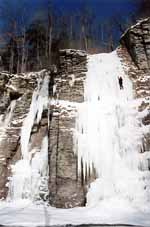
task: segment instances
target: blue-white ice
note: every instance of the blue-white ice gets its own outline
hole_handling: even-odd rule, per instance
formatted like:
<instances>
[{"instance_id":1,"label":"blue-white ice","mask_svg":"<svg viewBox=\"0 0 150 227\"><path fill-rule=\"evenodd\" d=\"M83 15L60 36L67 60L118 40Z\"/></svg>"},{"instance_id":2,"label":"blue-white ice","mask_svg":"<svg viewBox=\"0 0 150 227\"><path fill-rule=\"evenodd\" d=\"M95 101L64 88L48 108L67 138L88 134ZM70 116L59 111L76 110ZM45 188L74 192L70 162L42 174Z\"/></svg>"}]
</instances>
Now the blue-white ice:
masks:
<instances>
[{"instance_id":1,"label":"blue-white ice","mask_svg":"<svg viewBox=\"0 0 150 227\"><path fill-rule=\"evenodd\" d=\"M149 210L150 206L150 173L148 170L148 160L141 160L142 143L144 128L139 117L138 107L133 103L134 97L132 84L127 75L124 72L120 60L117 55L116 51L109 54L102 54L89 56L87 76L85 82L85 102L80 106L78 114L77 124L76 126L77 132L76 136L78 160L79 171L81 171L81 159L83 164L83 173L88 175L89 169L92 173L92 166L94 166L96 172L97 178L90 186L87 196L87 206L93 206L106 202L118 200L128 202L133 206L137 207L142 210ZM123 80L123 89L120 89L118 78L121 76Z\"/></svg>"},{"instance_id":2,"label":"blue-white ice","mask_svg":"<svg viewBox=\"0 0 150 227\"><path fill-rule=\"evenodd\" d=\"M30 144L31 133L34 123L39 123L42 117L43 110L48 109L48 92L49 76L47 75L42 79L42 72L39 76L37 88L34 90L30 106L29 111L23 122L21 133L21 159L19 160L11 167L12 171L12 175L9 180L8 187L9 185L9 190L7 200L10 202L18 202L16 201L26 200L30 202L34 202L41 199L41 197L46 199L48 192L48 135L45 135L42 142L41 147L37 148L33 148L31 151Z\"/></svg>"}]
</instances>

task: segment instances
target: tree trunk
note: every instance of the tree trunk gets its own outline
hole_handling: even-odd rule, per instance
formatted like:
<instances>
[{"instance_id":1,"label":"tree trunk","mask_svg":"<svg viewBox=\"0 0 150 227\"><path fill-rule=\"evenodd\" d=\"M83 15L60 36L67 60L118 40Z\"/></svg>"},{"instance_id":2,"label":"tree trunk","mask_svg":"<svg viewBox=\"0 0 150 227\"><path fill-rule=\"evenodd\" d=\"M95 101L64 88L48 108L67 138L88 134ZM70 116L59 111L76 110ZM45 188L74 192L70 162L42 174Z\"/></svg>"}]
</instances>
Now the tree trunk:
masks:
<instances>
[{"instance_id":1,"label":"tree trunk","mask_svg":"<svg viewBox=\"0 0 150 227\"><path fill-rule=\"evenodd\" d=\"M27 72L26 71L26 55L25 44L26 40L25 29L24 30L22 41L22 51L21 66L21 73Z\"/></svg>"},{"instance_id":2,"label":"tree trunk","mask_svg":"<svg viewBox=\"0 0 150 227\"><path fill-rule=\"evenodd\" d=\"M13 45L12 43L11 50L10 61L9 65L9 69L10 73L13 73L14 63L14 50Z\"/></svg>"},{"instance_id":3,"label":"tree trunk","mask_svg":"<svg viewBox=\"0 0 150 227\"><path fill-rule=\"evenodd\" d=\"M42 65L40 57L40 53L39 40L37 40L37 65L38 63L37 69L41 69L42 67Z\"/></svg>"},{"instance_id":4,"label":"tree trunk","mask_svg":"<svg viewBox=\"0 0 150 227\"><path fill-rule=\"evenodd\" d=\"M73 34L73 19L71 15L70 22L70 36L69 34L70 38L69 36L70 42L70 48L72 48Z\"/></svg>"},{"instance_id":5,"label":"tree trunk","mask_svg":"<svg viewBox=\"0 0 150 227\"><path fill-rule=\"evenodd\" d=\"M87 52L88 46L88 42L85 31L85 25L82 25L82 30L83 38L84 48Z\"/></svg>"},{"instance_id":6,"label":"tree trunk","mask_svg":"<svg viewBox=\"0 0 150 227\"><path fill-rule=\"evenodd\" d=\"M48 32L49 34L48 29L46 29L46 35L45 48L45 57L48 58Z\"/></svg>"},{"instance_id":7,"label":"tree trunk","mask_svg":"<svg viewBox=\"0 0 150 227\"><path fill-rule=\"evenodd\" d=\"M51 59L52 61L51 57L51 53L52 39L52 19L51 15L48 15L49 30L48 39L48 52L49 62L51 65Z\"/></svg>"},{"instance_id":8,"label":"tree trunk","mask_svg":"<svg viewBox=\"0 0 150 227\"><path fill-rule=\"evenodd\" d=\"M17 74L21 73L20 72L20 59L19 48L17 44Z\"/></svg>"}]
</instances>

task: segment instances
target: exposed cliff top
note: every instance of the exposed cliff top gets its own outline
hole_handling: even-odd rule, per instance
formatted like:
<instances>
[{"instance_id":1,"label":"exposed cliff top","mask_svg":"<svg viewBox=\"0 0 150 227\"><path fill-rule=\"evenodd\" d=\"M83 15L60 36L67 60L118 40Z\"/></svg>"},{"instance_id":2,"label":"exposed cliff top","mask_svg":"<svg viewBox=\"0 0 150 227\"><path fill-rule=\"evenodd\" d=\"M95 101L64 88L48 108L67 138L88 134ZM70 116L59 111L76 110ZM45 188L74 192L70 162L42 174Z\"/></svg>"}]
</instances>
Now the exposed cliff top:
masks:
<instances>
[{"instance_id":1,"label":"exposed cliff top","mask_svg":"<svg viewBox=\"0 0 150 227\"><path fill-rule=\"evenodd\" d=\"M63 49L59 50L60 55L73 55L86 56L87 54L84 50L70 49Z\"/></svg>"},{"instance_id":2,"label":"exposed cliff top","mask_svg":"<svg viewBox=\"0 0 150 227\"><path fill-rule=\"evenodd\" d=\"M122 45L126 47L131 56L133 61L139 69L142 69L149 70L150 66L150 18L146 18L146 19L141 20L136 24L135 25L130 27L122 36L120 42Z\"/></svg>"},{"instance_id":3,"label":"exposed cliff top","mask_svg":"<svg viewBox=\"0 0 150 227\"><path fill-rule=\"evenodd\" d=\"M122 35L120 39L120 42L123 38L124 40L124 38L127 34L127 33L131 32L135 32L137 29L141 29L141 26L144 25L144 26L147 25L147 29L150 28L150 17L147 18L143 19L142 19L138 21L135 25L133 25L126 30Z\"/></svg>"}]
</instances>

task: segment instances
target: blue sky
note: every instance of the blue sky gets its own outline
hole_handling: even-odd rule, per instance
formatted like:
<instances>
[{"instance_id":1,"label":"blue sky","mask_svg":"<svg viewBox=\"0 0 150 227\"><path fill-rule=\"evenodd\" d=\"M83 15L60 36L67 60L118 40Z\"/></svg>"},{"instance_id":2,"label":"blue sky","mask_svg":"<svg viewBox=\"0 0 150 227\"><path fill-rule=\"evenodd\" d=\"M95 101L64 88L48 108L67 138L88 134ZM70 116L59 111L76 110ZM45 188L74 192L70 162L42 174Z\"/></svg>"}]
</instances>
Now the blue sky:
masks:
<instances>
[{"instance_id":1,"label":"blue sky","mask_svg":"<svg viewBox=\"0 0 150 227\"><path fill-rule=\"evenodd\" d=\"M88 5L95 13L99 18L106 19L111 16L117 14L115 13L120 13L124 15L128 15L130 13L135 11L138 5L138 0L52 0L53 7L59 10L63 10L68 11L68 13L74 12L75 11L79 9L82 3L83 4ZM30 11L36 11L36 10L41 8L45 5L46 5L47 0L25 0L26 4ZM16 0L12 0L10 1L19 2Z\"/></svg>"},{"instance_id":2,"label":"blue sky","mask_svg":"<svg viewBox=\"0 0 150 227\"><path fill-rule=\"evenodd\" d=\"M53 9L58 13L56 14L63 13L72 14L79 11L82 4L86 6L92 11L95 16L97 21L100 22L105 22L111 18L116 17L114 16L118 15L118 18L123 16L126 19L128 19L129 14L135 13L138 8L138 2L141 0L51 0ZM7 3L8 1L9 6L9 10L15 13L15 11L19 8L23 9L24 7L26 10L26 17L25 15L26 24L37 18L39 18L40 13L41 14L41 18L45 13L46 12L41 9L46 9L48 0L0 0L0 6ZM3 18L0 18L0 28L4 25L5 19L5 17L1 17ZM120 33L119 35L118 33L115 35L117 40L119 40Z\"/></svg>"},{"instance_id":3,"label":"blue sky","mask_svg":"<svg viewBox=\"0 0 150 227\"><path fill-rule=\"evenodd\" d=\"M102 17L107 17L119 12L124 13L122 14L127 14L134 10L135 10L135 1L138 2L138 0L137 1L135 0L83 0L54 0L53 3L56 6L60 8L63 8L69 11L71 10L72 11L77 10L81 3L82 2L83 2L88 5L94 10L96 14ZM40 4L40 2L42 1L38 0Z\"/></svg>"},{"instance_id":4,"label":"blue sky","mask_svg":"<svg viewBox=\"0 0 150 227\"><path fill-rule=\"evenodd\" d=\"M121 14L127 16L131 13L136 11L137 5L138 7L138 1L140 0L51 0L53 7L54 8L59 11L65 11L69 13L75 12L76 11L80 8L81 4L83 4L88 5L88 6L95 14L99 19L104 20L108 19L110 17L115 15L116 14ZM29 18L32 19L36 13L42 9L47 3L47 0L0 0L0 6L5 2L11 2L10 4L12 8L12 11L19 6L21 7L21 5L26 5L27 13Z\"/></svg>"}]
</instances>

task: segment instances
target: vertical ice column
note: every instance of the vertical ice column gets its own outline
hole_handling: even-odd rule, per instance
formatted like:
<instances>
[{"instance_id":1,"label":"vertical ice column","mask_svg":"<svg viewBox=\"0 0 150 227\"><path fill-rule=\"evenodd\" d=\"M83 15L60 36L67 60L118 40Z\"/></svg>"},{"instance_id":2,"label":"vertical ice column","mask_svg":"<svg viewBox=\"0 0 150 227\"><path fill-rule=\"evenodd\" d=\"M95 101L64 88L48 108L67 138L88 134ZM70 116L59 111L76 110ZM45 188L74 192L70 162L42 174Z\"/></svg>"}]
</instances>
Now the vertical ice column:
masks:
<instances>
[{"instance_id":1,"label":"vertical ice column","mask_svg":"<svg viewBox=\"0 0 150 227\"><path fill-rule=\"evenodd\" d=\"M29 154L28 149L29 141L31 133L32 128L35 122L39 123L41 119L42 115L44 109L47 109L48 101L48 90L49 78L48 76L44 76L46 77L42 80L40 77L38 81L38 86L33 93L29 112L23 123L22 129L21 132L21 151L24 159L29 158L28 156Z\"/></svg>"},{"instance_id":2,"label":"vertical ice column","mask_svg":"<svg viewBox=\"0 0 150 227\"><path fill-rule=\"evenodd\" d=\"M42 197L42 200L46 201L48 196L48 169L49 171L48 162L48 136L46 135L43 139L40 152L36 152L31 162L32 176L32 200L34 201L38 199L40 200Z\"/></svg>"},{"instance_id":3,"label":"vertical ice column","mask_svg":"<svg viewBox=\"0 0 150 227\"><path fill-rule=\"evenodd\" d=\"M5 134L7 127L8 127L12 117L13 113L16 103L16 101L14 100L12 101L11 102L8 108L7 109L6 115L4 116L5 115L0 115L0 142L3 138L4 136L5 138Z\"/></svg>"},{"instance_id":4,"label":"vertical ice column","mask_svg":"<svg viewBox=\"0 0 150 227\"><path fill-rule=\"evenodd\" d=\"M49 95L48 91L49 81L49 76L45 75L44 79L40 77L38 80L38 85L34 92L33 91L32 99L29 111L23 123L21 131L21 149L22 159L17 162L12 167L12 177L10 178L8 200L15 201L25 199L27 199L33 202L37 200L44 199L45 201L48 191L48 187L47 183L48 179L48 135L45 135L42 142L40 150L29 151L30 146L29 145L31 134L32 129L35 122L39 123L42 117L43 110L48 109L48 103Z\"/></svg>"},{"instance_id":5,"label":"vertical ice column","mask_svg":"<svg viewBox=\"0 0 150 227\"><path fill-rule=\"evenodd\" d=\"M76 140L76 149L78 157L78 163L79 171L81 171L81 163L82 161L83 175L88 174L89 168L92 172L92 166L94 166L97 176L97 180L91 184L87 197L87 205L93 205L102 200L118 197L130 201L143 201L148 198L148 191L146 196L143 188L147 187L146 183L141 176L143 173L139 169L139 154L142 144L142 138L143 134L138 117L138 110L133 105L133 96L132 83L125 74L116 52L111 53L107 54L90 55L88 61L88 70L84 86L84 102L79 106L77 119L76 120L76 132L75 136ZM118 79L120 75L123 79L123 83L124 89L120 90Z\"/></svg>"}]
</instances>

